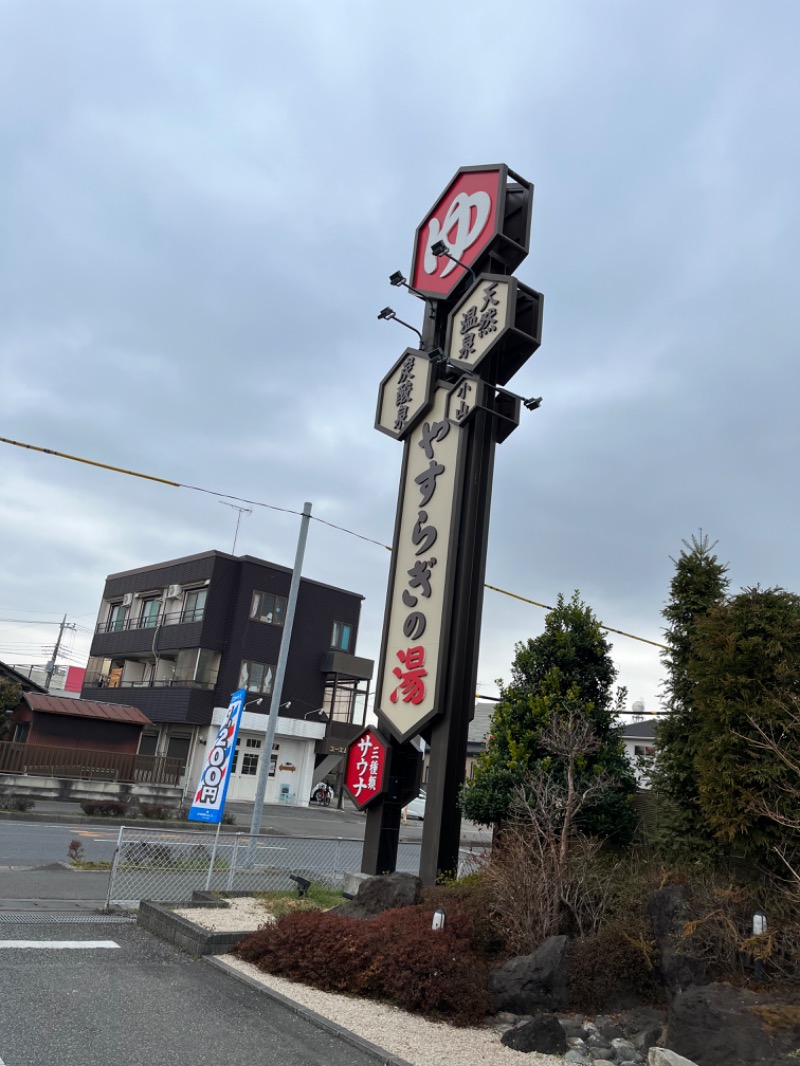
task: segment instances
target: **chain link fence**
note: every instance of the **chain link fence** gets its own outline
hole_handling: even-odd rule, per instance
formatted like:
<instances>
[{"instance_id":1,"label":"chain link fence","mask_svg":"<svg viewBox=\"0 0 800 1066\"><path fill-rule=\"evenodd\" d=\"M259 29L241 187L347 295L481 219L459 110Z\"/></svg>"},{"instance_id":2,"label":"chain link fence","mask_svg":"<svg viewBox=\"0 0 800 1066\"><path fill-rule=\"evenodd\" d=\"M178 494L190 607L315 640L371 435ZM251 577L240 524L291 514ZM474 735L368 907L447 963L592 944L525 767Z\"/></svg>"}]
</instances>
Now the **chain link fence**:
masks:
<instances>
[{"instance_id":1,"label":"chain link fence","mask_svg":"<svg viewBox=\"0 0 800 1066\"><path fill-rule=\"evenodd\" d=\"M360 871L363 845L362 839L269 836L243 833L220 833L216 838L207 832L121 827L113 860L106 906L136 904L143 899L159 902L190 901L195 890L230 892L261 892L289 890L297 886L290 878L292 874L335 888L341 888L345 871ZM397 870L418 873L421 847L419 843L400 843L398 853Z\"/></svg>"}]
</instances>

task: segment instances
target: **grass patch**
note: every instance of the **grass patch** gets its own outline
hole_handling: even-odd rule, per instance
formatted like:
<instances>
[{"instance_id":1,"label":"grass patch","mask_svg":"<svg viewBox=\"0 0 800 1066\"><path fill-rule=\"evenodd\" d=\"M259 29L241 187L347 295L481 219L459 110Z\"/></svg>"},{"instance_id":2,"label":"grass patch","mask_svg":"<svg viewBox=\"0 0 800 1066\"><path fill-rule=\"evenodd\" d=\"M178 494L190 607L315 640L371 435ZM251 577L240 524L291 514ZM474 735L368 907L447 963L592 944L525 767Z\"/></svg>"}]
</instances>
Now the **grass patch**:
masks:
<instances>
[{"instance_id":1,"label":"grass patch","mask_svg":"<svg viewBox=\"0 0 800 1066\"><path fill-rule=\"evenodd\" d=\"M299 897L296 890L277 891L264 893L253 893L253 897L259 901L276 919L301 911L325 911L343 902L343 898L340 891L318 883L312 883L304 897Z\"/></svg>"},{"instance_id":2,"label":"grass patch","mask_svg":"<svg viewBox=\"0 0 800 1066\"><path fill-rule=\"evenodd\" d=\"M83 871L106 871L112 869L112 862L104 860L93 861L81 860L73 860L70 864L72 868Z\"/></svg>"}]
</instances>

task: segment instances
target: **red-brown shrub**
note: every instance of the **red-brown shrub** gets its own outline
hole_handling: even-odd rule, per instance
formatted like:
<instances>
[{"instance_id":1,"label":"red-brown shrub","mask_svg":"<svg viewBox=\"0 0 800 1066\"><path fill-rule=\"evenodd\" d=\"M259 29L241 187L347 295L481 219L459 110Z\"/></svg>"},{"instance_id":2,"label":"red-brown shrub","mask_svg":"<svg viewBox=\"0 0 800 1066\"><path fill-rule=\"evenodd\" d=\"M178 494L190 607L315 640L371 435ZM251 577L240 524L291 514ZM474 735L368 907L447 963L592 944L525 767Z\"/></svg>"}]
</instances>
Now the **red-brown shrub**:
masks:
<instances>
[{"instance_id":1,"label":"red-brown shrub","mask_svg":"<svg viewBox=\"0 0 800 1066\"><path fill-rule=\"evenodd\" d=\"M431 930L432 911L424 905L388 911L371 920L361 921L319 912L296 912L242 940L236 954L265 971L308 984L326 991L356 994L390 1002L403 1009L460 1025L479 1024L490 1010L487 988L488 963L472 949L473 927L469 917L458 913L448 914L444 930Z\"/></svg>"}]
</instances>

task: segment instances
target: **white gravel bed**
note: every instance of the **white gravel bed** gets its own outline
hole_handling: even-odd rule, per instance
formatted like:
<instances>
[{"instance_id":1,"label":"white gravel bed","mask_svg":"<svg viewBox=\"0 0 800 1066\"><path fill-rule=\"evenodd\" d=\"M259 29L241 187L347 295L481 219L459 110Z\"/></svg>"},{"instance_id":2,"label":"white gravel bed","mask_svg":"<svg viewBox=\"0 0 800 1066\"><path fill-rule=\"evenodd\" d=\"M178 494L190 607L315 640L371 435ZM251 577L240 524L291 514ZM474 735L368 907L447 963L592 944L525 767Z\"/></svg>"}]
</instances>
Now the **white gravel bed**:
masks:
<instances>
[{"instance_id":1,"label":"white gravel bed","mask_svg":"<svg viewBox=\"0 0 800 1066\"><path fill-rule=\"evenodd\" d=\"M209 931L230 932L253 930L275 920L262 902L251 897L233 898L227 901L231 905L226 908L204 908L200 907L173 909L174 913Z\"/></svg>"},{"instance_id":2,"label":"white gravel bed","mask_svg":"<svg viewBox=\"0 0 800 1066\"><path fill-rule=\"evenodd\" d=\"M502 1046L498 1033L490 1028L456 1028L445 1024L431 1022L393 1007L363 999L325 992L263 972L252 965L229 955L217 958L219 962L319 1014L415 1066L433 1066L442 1062L452 1066L511 1066L519 1063L520 1053ZM206 929L214 931L235 931L255 928L273 920L263 903L249 897L229 899L230 908L186 908L173 911ZM563 1066L563 1057L530 1053L525 1056L526 1063L538 1066Z\"/></svg>"},{"instance_id":3,"label":"white gravel bed","mask_svg":"<svg viewBox=\"0 0 800 1066\"><path fill-rule=\"evenodd\" d=\"M456 1028L445 1024L431 1022L393 1007L363 999L325 992L260 971L253 965L229 955L217 958L219 962L319 1014L415 1066L437 1066L442 1063L452 1066L511 1066L520 1063L520 1052L502 1046L498 1033L489 1028ZM562 1056L542 1055L534 1052L525 1055L525 1062L539 1066L565 1066Z\"/></svg>"}]
</instances>

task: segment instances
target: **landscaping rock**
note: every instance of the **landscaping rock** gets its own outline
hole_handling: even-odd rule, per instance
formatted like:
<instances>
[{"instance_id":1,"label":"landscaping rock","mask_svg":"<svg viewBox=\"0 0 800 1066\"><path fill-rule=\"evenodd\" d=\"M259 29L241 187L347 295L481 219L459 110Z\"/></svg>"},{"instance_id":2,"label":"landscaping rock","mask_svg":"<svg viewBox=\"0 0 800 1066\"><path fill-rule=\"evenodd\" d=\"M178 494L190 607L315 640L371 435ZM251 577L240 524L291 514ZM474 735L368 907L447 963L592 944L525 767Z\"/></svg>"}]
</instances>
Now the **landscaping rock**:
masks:
<instances>
[{"instance_id":1,"label":"landscaping rock","mask_svg":"<svg viewBox=\"0 0 800 1066\"><path fill-rule=\"evenodd\" d=\"M651 1048L648 1054L647 1066L696 1066L698 1065L672 1051L661 1048Z\"/></svg>"},{"instance_id":2,"label":"landscaping rock","mask_svg":"<svg viewBox=\"0 0 800 1066\"><path fill-rule=\"evenodd\" d=\"M502 1043L509 1048L524 1052L536 1052L550 1054L561 1054L567 1050L566 1038L559 1022L553 1015L540 1015L506 1032L502 1038Z\"/></svg>"},{"instance_id":3,"label":"landscaping rock","mask_svg":"<svg viewBox=\"0 0 800 1066\"><path fill-rule=\"evenodd\" d=\"M766 1066L795 1050L800 1042L800 1008L794 1008L795 1025L788 1023L785 1028L771 1027L768 1031L756 1013L759 1008L780 1007L774 996L765 996L717 983L701 987L690 987L676 996L670 1007L668 1022L668 1037L671 1050L690 1059L699 1066ZM792 1008L786 1014L791 1019Z\"/></svg>"},{"instance_id":4,"label":"landscaping rock","mask_svg":"<svg viewBox=\"0 0 800 1066\"><path fill-rule=\"evenodd\" d=\"M564 1054L564 1061L575 1064L578 1066L593 1066L593 1060L589 1054L572 1049L568 1051Z\"/></svg>"},{"instance_id":5,"label":"landscaping rock","mask_svg":"<svg viewBox=\"0 0 800 1066\"><path fill-rule=\"evenodd\" d=\"M515 1013L530 1013L539 1010L557 1010L566 1008L568 999L568 984L567 967L569 942L566 936L555 936L546 939L533 954L514 958L490 974L489 989L494 1009L511 1011Z\"/></svg>"},{"instance_id":6,"label":"landscaping rock","mask_svg":"<svg viewBox=\"0 0 800 1066\"><path fill-rule=\"evenodd\" d=\"M621 1038L614 1038L611 1043L614 1059L619 1063L626 1061L633 1061L637 1060L638 1056L636 1049L628 1040Z\"/></svg>"},{"instance_id":7,"label":"landscaping rock","mask_svg":"<svg viewBox=\"0 0 800 1066\"><path fill-rule=\"evenodd\" d=\"M408 873L395 872L387 875L370 877L361 883L354 899L343 903L331 909L330 913L354 919L367 919L375 917L387 910L415 905L420 902L422 885L420 878Z\"/></svg>"}]
</instances>

